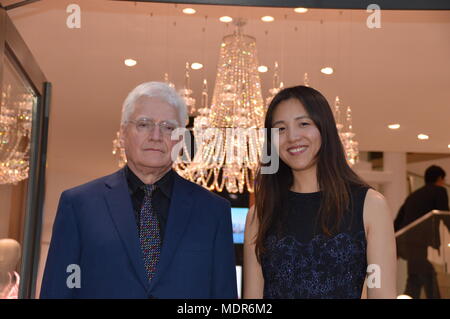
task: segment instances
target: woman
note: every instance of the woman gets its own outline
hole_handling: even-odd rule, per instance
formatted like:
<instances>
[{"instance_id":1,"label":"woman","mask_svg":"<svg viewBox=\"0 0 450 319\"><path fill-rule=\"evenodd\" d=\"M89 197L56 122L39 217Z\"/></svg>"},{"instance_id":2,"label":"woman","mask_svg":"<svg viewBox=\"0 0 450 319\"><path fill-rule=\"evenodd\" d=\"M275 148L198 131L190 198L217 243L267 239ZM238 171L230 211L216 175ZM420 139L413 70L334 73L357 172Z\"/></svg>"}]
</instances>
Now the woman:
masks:
<instances>
[{"instance_id":1,"label":"woman","mask_svg":"<svg viewBox=\"0 0 450 319\"><path fill-rule=\"evenodd\" d=\"M247 217L244 246L244 298L360 298L367 274L367 297L372 298L396 298L396 257L393 221L384 197L364 183L351 169L347 163L331 109L321 93L309 87L297 86L280 91L269 105L265 120L265 128L278 128L279 139L268 134L267 147L273 143L277 146L280 165L275 174L258 174L256 183L255 202Z\"/></svg>"}]
</instances>

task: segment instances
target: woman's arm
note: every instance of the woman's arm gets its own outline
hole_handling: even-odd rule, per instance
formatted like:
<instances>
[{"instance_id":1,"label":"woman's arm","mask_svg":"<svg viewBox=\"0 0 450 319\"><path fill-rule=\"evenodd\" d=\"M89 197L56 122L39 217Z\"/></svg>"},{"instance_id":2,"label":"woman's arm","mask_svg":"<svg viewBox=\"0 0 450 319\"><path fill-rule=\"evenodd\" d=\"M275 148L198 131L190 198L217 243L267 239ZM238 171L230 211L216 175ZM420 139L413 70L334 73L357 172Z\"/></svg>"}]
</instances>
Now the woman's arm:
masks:
<instances>
[{"instance_id":1,"label":"woman's arm","mask_svg":"<svg viewBox=\"0 0 450 319\"><path fill-rule=\"evenodd\" d=\"M243 266L244 270L244 292L243 297L246 299L261 299L263 296L264 281L260 264L257 259L255 252L255 241L258 229L258 221L255 212L254 206L252 206L249 211L246 218L244 241L244 246L243 250L244 256Z\"/></svg>"},{"instance_id":2,"label":"woman's arm","mask_svg":"<svg viewBox=\"0 0 450 319\"><path fill-rule=\"evenodd\" d=\"M367 297L372 299L377 298L396 298L397 294L396 289L396 277L397 271L396 246L393 223L393 219L386 201L383 195L374 190L369 189L365 199L363 215L367 241L367 261L368 265L367 290Z\"/></svg>"}]
</instances>

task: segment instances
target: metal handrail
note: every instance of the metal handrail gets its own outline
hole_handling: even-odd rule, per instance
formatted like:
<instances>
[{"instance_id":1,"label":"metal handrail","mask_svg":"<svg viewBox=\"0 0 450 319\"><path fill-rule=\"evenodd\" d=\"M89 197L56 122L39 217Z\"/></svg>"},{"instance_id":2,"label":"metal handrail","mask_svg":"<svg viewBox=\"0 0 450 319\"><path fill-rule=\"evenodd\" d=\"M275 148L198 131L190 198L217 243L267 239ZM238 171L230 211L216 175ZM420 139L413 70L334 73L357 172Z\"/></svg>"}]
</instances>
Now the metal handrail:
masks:
<instances>
[{"instance_id":1,"label":"metal handrail","mask_svg":"<svg viewBox=\"0 0 450 319\"><path fill-rule=\"evenodd\" d=\"M395 233L396 238L397 237L403 234L420 223L433 215L446 216L450 216L450 211L433 210L431 211L419 218L414 221L401 229Z\"/></svg>"}]
</instances>

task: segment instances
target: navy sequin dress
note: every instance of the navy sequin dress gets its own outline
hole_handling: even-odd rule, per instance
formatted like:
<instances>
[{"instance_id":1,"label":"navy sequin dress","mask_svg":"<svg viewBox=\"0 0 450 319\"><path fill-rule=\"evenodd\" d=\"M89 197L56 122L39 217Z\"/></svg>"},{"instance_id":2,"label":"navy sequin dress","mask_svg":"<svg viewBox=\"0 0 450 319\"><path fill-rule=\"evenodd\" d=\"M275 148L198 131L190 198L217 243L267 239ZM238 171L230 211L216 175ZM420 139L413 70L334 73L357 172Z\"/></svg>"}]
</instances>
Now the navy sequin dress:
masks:
<instances>
[{"instance_id":1,"label":"navy sequin dress","mask_svg":"<svg viewBox=\"0 0 450 319\"><path fill-rule=\"evenodd\" d=\"M297 299L310 298L337 298L341 299L354 298L360 298L367 270L366 251L366 240L363 221L363 209L365 197L368 188L353 187L352 192L352 205L341 223L340 232L330 238L326 237L320 230L320 223L316 221L321 199L321 192L309 193L297 193L290 191L288 195L288 203L286 221L283 225L285 232L280 236L276 236L274 232L269 232L266 241L266 253L262 255L261 263L264 279L264 298L273 298L284 299L293 298Z\"/></svg>"}]
</instances>

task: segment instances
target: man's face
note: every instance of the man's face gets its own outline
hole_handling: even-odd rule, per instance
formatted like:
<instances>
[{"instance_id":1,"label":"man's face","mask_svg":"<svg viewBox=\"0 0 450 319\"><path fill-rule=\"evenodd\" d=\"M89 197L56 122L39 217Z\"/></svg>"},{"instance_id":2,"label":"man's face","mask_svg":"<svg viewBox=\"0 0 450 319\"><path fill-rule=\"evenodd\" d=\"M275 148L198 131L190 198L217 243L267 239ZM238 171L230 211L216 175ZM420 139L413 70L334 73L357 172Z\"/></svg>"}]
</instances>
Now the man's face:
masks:
<instances>
[{"instance_id":1,"label":"man's face","mask_svg":"<svg viewBox=\"0 0 450 319\"><path fill-rule=\"evenodd\" d=\"M445 178L443 177L439 177L436 182L435 184L438 186L444 186L445 184Z\"/></svg>"},{"instance_id":2,"label":"man's face","mask_svg":"<svg viewBox=\"0 0 450 319\"><path fill-rule=\"evenodd\" d=\"M123 142L128 163L131 168L139 171L158 170L164 171L171 166L173 162L171 158L172 149L179 140L171 140L171 134L170 130L179 126L178 115L174 107L173 107L163 100L144 96L136 101L134 112L130 116L127 123L121 126Z\"/></svg>"}]
</instances>

